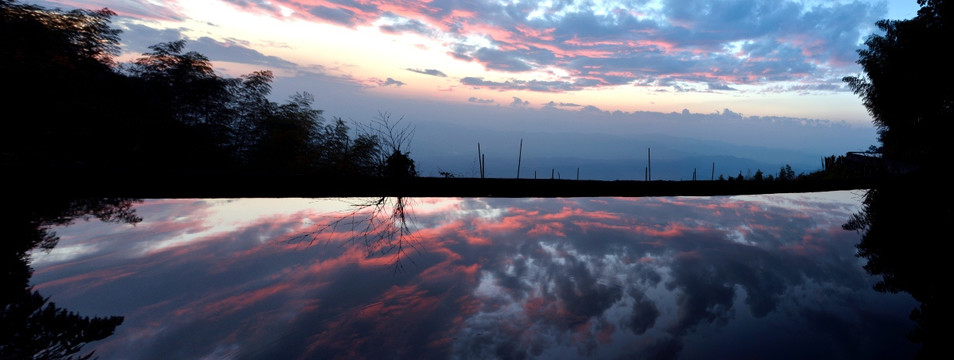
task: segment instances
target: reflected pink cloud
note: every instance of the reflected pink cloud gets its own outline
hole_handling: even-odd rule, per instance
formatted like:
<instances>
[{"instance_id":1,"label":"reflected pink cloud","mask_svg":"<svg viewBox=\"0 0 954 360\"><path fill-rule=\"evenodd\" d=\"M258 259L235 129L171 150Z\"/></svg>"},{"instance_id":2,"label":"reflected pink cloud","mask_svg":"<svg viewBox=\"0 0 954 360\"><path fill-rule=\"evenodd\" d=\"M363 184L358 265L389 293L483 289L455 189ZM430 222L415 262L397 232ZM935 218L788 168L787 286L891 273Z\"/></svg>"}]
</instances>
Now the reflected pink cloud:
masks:
<instances>
[{"instance_id":1,"label":"reflected pink cloud","mask_svg":"<svg viewBox=\"0 0 954 360\"><path fill-rule=\"evenodd\" d=\"M34 286L35 289L46 293L55 292L63 296L81 296L83 292L88 289L98 287L136 274L136 272L126 268L117 268L115 269L104 269L82 274L70 276L38 284ZM50 290L55 287L57 290Z\"/></svg>"},{"instance_id":2,"label":"reflected pink cloud","mask_svg":"<svg viewBox=\"0 0 954 360\"><path fill-rule=\"evenodd\" d=\"M373 353L383 352L390 353L398 352L411 346L428 348L447 343L447 333L433 333L422 339L412 338L422 330L417 328L420 321L431 316L439 305L449 299L434 295L416 285L399 286L395 285L369 303L345 309L338 319L329 321L325 330L310 337L306 357L313 357L327 354L330 350L335 354L330 358L360 358L367 351ZM367 347L374 347L378 350L371 350Z\"/></svg>"},{"instance_id":3,"label":"reflected pink cloud","mask_svg":"<svg viewBox=\"0 0 954 360\"><path fill-rule=\"evenodd\" d=\"M236 294L213 302L202 304L201 312L213 318L228 315L240 310L245 309L270 297L283 295L294 286L290 283L279 283L267 287L250 290L242 291Z\"/></svg>"},{"instance_id":4,"label":"reflected pink cloud","mask_svg":"<svg viewBox=\"0 0 954 360\"><path fill-rule=\"evenodd\" d=\"M534 225L533 228L528 231L527 234L532 237L548 236L567 237L563 230L564 226L562 223L551 222L544 224L542 223Z\"/></svg>"}]
</instances>

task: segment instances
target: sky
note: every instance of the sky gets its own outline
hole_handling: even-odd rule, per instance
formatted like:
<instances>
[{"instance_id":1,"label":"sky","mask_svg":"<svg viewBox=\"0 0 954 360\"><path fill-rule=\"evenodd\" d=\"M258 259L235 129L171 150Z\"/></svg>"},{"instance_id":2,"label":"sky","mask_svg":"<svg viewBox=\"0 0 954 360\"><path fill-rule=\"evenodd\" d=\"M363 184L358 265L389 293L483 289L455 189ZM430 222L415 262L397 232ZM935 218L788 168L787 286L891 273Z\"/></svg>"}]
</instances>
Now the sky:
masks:
<instances>
[{"instance_id":1,"label":"sky","mask_svg":"<svg viewBox=\"0 0 954 360\"><path fill-rule=\"evenodd\" d=\"M87 348L103 359L360 358L620 358L638 354L650 358L706 359L726 352L742 358L909 358L917 347L904 336L915 326L906 316L918 305L907 293L885 294L871 288L879 277L866 274L856 253L860 234L840 228L846 219L861 208L863 191L723 197L492 199L425 198L405 202L414 250L405 255L404 271L392 273L393 255L371 256L346 225L316 233L319 226L343 218L351 203L333 199L148 199L133 206L143 221L134 225L84 221L54 228L61 240L53 251L33 253L34 288L59 306L86 316L125 316L114 335Z\"/></svg>"},{"instance_id":2,"label":"sky","mask_svg":"<svg viewBox=\"0 0 954 360\"><path fill-rule=\"evenodd\" d=\"M279 103L297 92L310 92L326 116L366 123L383 111L423 127L433 122L500 131L558 131L612 134L646 134L647 124L664 115L676 118L658 132L673 135L694 127L701 133L693 136L728 142L716 128L699 123L740 117L748 121L742 124L727 122L722 131L746 134L752 139L766 139L771 133L783 131L792 139L816 138L826 131L844 135L839 152L865 149L875 142L869 116L858 97L847 88L841 77L861 74L856 53L879 19L906 19L916 15L916 0L866 1L727 0L529 1L231 0L181 1L126 0L36 1L46 7L75 8L109 8L118 14L112 25L122 30L123 61L132 61L156 43L187 39L187 48L209 56L219 74L233 77L265 69L275 72L273 95ZM752 131L752 124L781 121L805 124L803 131L780 130ZM422 150L434 151L428 139L417 138ZM474 146L474 138L454 140ZM758 141L734 141L738 144L758 145Z\"/></svg>"}]
</instances>

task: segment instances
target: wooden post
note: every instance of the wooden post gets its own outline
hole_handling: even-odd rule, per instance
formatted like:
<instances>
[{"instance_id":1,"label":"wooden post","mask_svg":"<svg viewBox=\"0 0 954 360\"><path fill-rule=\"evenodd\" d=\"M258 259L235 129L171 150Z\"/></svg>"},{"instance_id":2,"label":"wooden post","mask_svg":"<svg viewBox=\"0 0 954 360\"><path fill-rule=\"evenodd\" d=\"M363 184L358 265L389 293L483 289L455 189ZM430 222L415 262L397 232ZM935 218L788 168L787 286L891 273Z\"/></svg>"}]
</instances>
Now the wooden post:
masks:
<instances>
[{"instance_id":1,"label":"wooden post","mask_svg":"<svg viewBox=\"0 0 954 360\"><path fill-rule=\"evenodd\" d=\"M651 148L648 148L648 158L647 175L647 181L650 181L651 179Z\"/></svg>"},{"instance_id":2,"label":"wooden post","mask_svg":"<svg viewBox=\"0 0 954 360\"><path fill-rule=\"evenodd\" d=\"M517 174L516 178L519 179L520 177L520 171L522 156L522 138L520 141L520 144L518 156L518 163Z\"/></svg>"},{"instance_id":3,"label":"wooden post","mask_svg":"<svg viewBox=\"0 0 954 360\"><path fill-rule=\"evenodd\" d=\"M477 145L478 153L478 158L479 172L480 178L484 178L484 166L480 145L479 141Z\"/></svg>"}]
</instances>

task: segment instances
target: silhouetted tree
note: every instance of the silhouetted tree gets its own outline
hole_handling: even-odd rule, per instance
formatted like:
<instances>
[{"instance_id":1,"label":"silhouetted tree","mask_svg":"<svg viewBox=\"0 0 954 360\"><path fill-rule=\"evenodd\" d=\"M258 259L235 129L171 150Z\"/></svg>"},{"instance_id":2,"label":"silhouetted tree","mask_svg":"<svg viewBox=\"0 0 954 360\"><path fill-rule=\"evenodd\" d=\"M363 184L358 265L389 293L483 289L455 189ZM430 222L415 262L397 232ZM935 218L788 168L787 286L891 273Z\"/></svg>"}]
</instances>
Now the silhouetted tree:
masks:
<instances>
[{"instance_id":1,"label":"silhouetted tree","mask_svg":"<svg viewBox=\"0 0 954 360\"><path fill-rule=\"evenodd\" d=\"M923 164L939 160L949 152L949 142L954 114L954 71L948 51L949 45L953 43L951 19L953 6L950 1L936 0L917 0L922 6L916 17L906 20L880 20L875 24L885 33L872 35L865 42L866 48L859 50L859 63L865 72L865 76L852 76L844 78L852 90L861 97L878 130L883 154L888 159Z\"/></svg>"},{"instance_id":2,"label":"silhouetted tree","mask_svg":"<svg viewBox=\"0 0 954 360\"><path fill-rule=\"evenodd\" d=\"M5 167L34 171L84 170L90 173L141 171L195 174L199 172L242 170L355 176L382 176L404 161L403 175L416 175L407 148L414 131L384 113L354 133L341 118L325 126L321 110L313 108L314 100L308 93L295 95L282 105L269 100L273 73L261 70L235 79L217 76L209 58L187 49L185 40L159 43L131 64L117 65L112 58L118 53L119 31L109 27L112 11L73 10L67 12L2 0L0 6L3 36L0 40L0 65L8 70L9 87L17 90L0 98L6 117L0 129L0 160Z\"/></svg>"},{"instance_id":3,"label":"silhouetted tree","mask_svg":"<svg viewBox=\"0 0 954 360\"><path fill-rule=\"evenodd\" d=\"M790 181L795 180L796 176L790 165L786 164L780 168L778 176L776 179L782 181Z\"/></svg>"},{"instance_id":4,"label":"silhouetted tree","mask_svg":"<svg viewBox=\"0 0 954 360\"><path fill-rule=\"evenodd\" d=\"M378 156L382 157L378 160L382 167L382 175L389 177L417 177L415 163L407 150L413 137L414 129L407 125L402 125L403 117L392 122L390 113L384 112L379 112L378 117L367 124L361 125L360 130L361 136L377 139L379 144Z\"/></svg>"},{"instance_id":5,"label":"silhouetted tree","mask_svg":"<svg viewBox=\"0 0 954 360\"><path fill-rule=\"evenodd\" d=\"M350 155L351 139L349 133L350 129L342 118L335 118L334 122L325 126L321 134L321 148L320 161L321 165L325 167L326 171L342 173L350 172Z\"/></svg>"},{"instance_id":6,"label":"silhouetted tree","mask_svg":"<svg viewBox=\"0 0 954 360\"><path fill-rule=\"evenodd\" d=\"M252 161L252 151L257 145L260 132L267 120L277 112L278 105L268 99L271 89L271 82L275 76L269 71L257 71L250 74L244 75L235 81L230 82L229 91L233 97L230 103L232 113L234 117L231 136L233 153L240 164L247 165Z\"/></svg>"},{"instance_id":7,"label":"silhouetted tree","mask_svg":"<svg viewBox=\"0 0 954 360\"><path fill-rule=\"evenodd\" d=\"M311 106L315 99L308 92L295 94L287 103L278 106L276 113L266 118L259 128L260 138L256 146L255 167L268 170L287 172L305 172L312 168L312 163L319 159L319 131L323 120L321 116L322 110L314 109Z\"/></svg>"},{"instance_id":8,"label":"silhouetted tree","mask_svg":"<svg viewBox=\"0 0 954 360\"><path fill-rule=\"evenodd\" d=\"M231 99L228 90L228 81L216 75L209 59L194 51L183 53L186 43L184 39L150 46L151 51L135 61L130 70L134 76L151 84L152 97L160 99L162 104L170 107L171 116L177 121L186 125L207 127L221 140L225 140L224 129L228 128L233 117L226 105Z\"/></svg>"},{"instance_id":9,"label":"silhouetted tree","mask_svg":"<svg viewBox=\"0 0 954 360\"><path fill-rule=\"evenodd\" d=\"M414 161L405 153L395 150L386 160L384 176L392 178L407 178L416 177L417 173Z\"/></svg>"},{"instance_id":10,"label":"silhouetted tree","mask_svg":"<svg viewBox=\"0 0 954 360\"><path fill-rule=\"evenodd\" d=\"M4 85L7 90L0 99L4 120L0 126L0 159L8 166L44 166L72 167L82 165L93 165L104 160L103 154L113 155L121 162L126 145L115 134L122 117L114 115L114 95L122 92L122 77L112 71L113 58L118 52L118 30L109 28L109 19L116 14L109 10L52 10L5 0L0 2L0 69L4 69Z\"/></svg>"},{"instance_id":11,"label":"silhouetted tree","mask_svg":"<svg viewBox=\"0 0 954 360\"><path fill-rule=\"evenodd\" d=\"M350 163L352 167L352 172L357 175L364 176L377 176L381 174L381 164L376 161L380 158L381 149L381 145L377 136L368 134L359 134L355 139L350 149Z\"/></svg>"}]
</instances>

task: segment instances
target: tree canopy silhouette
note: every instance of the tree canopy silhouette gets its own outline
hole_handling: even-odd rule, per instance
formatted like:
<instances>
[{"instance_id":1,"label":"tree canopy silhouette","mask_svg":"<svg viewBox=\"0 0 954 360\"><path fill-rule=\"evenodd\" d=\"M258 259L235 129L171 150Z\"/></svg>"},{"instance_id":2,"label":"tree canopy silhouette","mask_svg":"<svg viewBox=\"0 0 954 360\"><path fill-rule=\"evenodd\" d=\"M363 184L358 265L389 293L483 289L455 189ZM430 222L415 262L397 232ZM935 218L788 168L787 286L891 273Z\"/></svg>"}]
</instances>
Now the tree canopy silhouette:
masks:
<instances>
[{"instance_id":1,"label":"tree canopy silhouette","mask_svg":"<svg viewBox=\"0 0 954 360\"><path fill-rule=\"evenodd\" d=\"M396 149L407 158L405 133L351 128L339 118L327 125L320 109L314 108L315 99L309 93L298 93L281 104L269 100L274 75L266 69L235 78L216 75L209 57L186 49L186 40L158 43L131 64L117 64L112 58L118 54L119 31L108 26L113 13L109 9L60 11L4 0L0 3L3 36L0 40L0 63L8 72L10 87L17 90L0 99L0 105L9 116L0 129L0 165L21 170L56 172L79 170L100 173L138 172L193 173L214 171L345 176L382 176L388 171L387 158Z\"/></svg>"},{"instance_id":2,"label":"tree canopy silhouette","mask_svg":"<svg viewBox=\"0 0 954 360\"><path fill-rule=\"evenodd\" d=\"M876 24L884 33L870 35L865 43L866 48L859 50L859 63L863 68L865 76L851 76L843 78L852 90L861 97L878 130L883 153L886 158L922 165L938 161L949 152L949 141L954 113L954 68L947 48L954 40L952 36L952 2L941 0L917 0L922 7L915 18L904 20L880 20Z\"/></svg>"}]
</instances>

